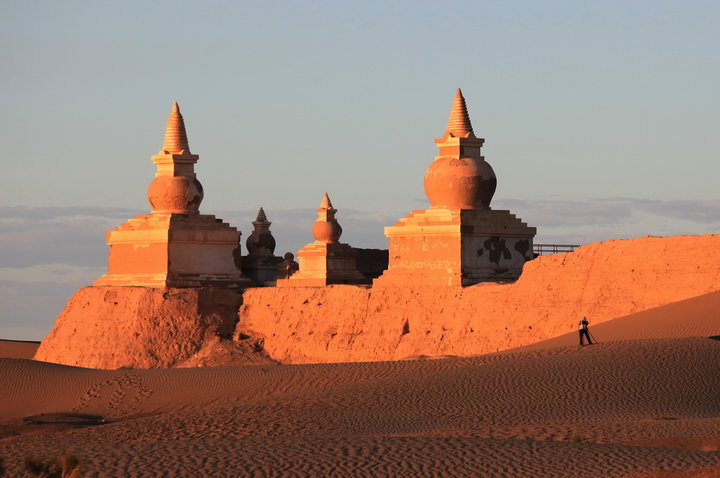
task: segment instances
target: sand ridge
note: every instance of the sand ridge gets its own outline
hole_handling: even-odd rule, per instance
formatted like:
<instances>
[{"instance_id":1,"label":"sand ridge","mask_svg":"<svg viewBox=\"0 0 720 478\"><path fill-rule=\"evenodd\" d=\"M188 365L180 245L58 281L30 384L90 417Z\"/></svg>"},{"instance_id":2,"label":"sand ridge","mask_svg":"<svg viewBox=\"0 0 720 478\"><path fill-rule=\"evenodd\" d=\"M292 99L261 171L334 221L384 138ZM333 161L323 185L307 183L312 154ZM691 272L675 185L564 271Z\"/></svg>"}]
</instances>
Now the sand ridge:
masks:
<instances>
[{"instance_id":1,"label":"sand ridge","mask_svg":"<svg viewBox=\"0 0 720 478\"><path fill-rule=\"evenodd\" d=\"M590 331L599 342L609 342L625 340L641 339L720 336L720 290L710 293L643 311L598 324L593 324L591 318ZM576 345L579 341L577 331L568 333L521 348L527 350Z\"/></svg>"},{"instance_id":2,"label":"sand ridge","mask_svg":"<svg viewBox=\"0 0 720 478\"><path fill-rule=\"evenodd\" d=\"M32 341L10 340L0 339L0 357L5 358L13 358L32 359L40 344L40 342Z\"/></svg>"},{"instance_id":3,"label":"sand ridge","mask_svg":"<svg viewBox=\"0 0 720 478\"><path fill-rule=\"evenodd\" d=\"M448 472L455 475L480 474L486 476L618 476L641 472L720 466L720 453L711 449L720 435L720 342L703 337L617 342L582 348L576 346L449 359L337 364L243 366L193 369L100 371L21 360L0 360L0 382L13 384L0 397L3 422L55 411L107 416L108 424L54 432L47 436L38 431L0 439L0 456L10 457L7 466L16 471L20 463L12 458L28 451L50 454L68 447L89 461L88 476L153 476L161 472L170 476L330 475L407 476ZM631 445L627 443L692 437L700 449L679 449ZM45 401L32 398L44 392Z\"/></svg>"}]
</instances>

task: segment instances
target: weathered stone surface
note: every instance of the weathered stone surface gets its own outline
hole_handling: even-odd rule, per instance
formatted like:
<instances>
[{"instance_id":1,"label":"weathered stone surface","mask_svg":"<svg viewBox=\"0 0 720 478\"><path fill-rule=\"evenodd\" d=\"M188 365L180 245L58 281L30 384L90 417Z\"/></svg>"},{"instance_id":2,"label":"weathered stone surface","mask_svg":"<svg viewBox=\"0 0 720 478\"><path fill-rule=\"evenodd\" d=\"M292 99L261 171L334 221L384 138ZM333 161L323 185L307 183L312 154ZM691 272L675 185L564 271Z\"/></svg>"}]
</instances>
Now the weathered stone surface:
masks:
<instances>
[{"instance_id":1,"label":"weathered stone surface","mask_svg":"<svg viewBox=\"0 0 720 478\"><path fill-rule=\"evenodd\" d=\"M38 360L91 368L153 368L210 364L227 364L228 356L238 362L258 362L264 358L254 345L220 344L221 340L231 341L237 321L237 312L243 298L239 292L220 288L188 288L184 289L164 288L103 286L82 288L73 296L57 319L54 328L41 344L34 358ZM206 358L208 347L214 350L215 359Z\"/></svg>"},{"instance_id":2,"label":"weathered stone surface","mask_svg":"<svg viewBox=\"0 0 720 478\"><path fill-rule=\"evenodd\" d=\"M441 207L434 207L427 210L414 211L403 218L393 226L384 228L389 241L389 267L373 284L377 286L459 286L491 281L513 281L520 276L525 262L532 258L532 241L536 231L508 211L495 210L452 209Z\"/></svg>"},{"instance_id":3,"label":"weathered stone surface","mask_svg":"<svg viewBox=\"0 0 720 478\"><path fill-rule=\"evenodd\" d=\"M321 288L253 289L245 291L238 331L263 335L265 350L275 359L288 363L394 360L416 355L470 355L497 351L529 344L575 330L578 316L585 315L595 324L636 312L700 295L720 289L720 235L703 236L647 237L631 240L615 240L583 246L574 252L541 257L526 264L520 280L511 284L484 283L465 288L386 287L369 289L340 285Z\"/></svg>"},{"instance_id":4,"label":"weathered stone surface","mask_svg":"<svg viewBox=\"0 0 720 478\"><path fill-rule=\"evenodd\" d=\"M93 283L97 286L195 287L210 286L246 286L251 283L241 272L234 259L240 252L239 231L211 215L156 214L137 216L108 233L110 249L107 273Z\"/></svg>"}]
</instances>

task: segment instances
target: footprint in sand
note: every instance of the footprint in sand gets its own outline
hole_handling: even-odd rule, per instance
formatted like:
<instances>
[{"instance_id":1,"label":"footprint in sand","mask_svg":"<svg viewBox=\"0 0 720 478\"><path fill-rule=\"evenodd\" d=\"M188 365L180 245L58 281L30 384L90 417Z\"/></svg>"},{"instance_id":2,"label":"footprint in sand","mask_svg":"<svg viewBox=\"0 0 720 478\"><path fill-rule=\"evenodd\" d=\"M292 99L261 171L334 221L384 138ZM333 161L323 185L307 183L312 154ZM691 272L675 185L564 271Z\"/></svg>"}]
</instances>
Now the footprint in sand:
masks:
<instances>
[{"instance_id":1,"label":"footprint in sand","mask_svg":"<svg viewBox=\"0 0 720 478\"><path fill-rule=\"evenodd\" d=\"M97 383L91 387L86 391L72 410L76 412L89 409L94 410L105 410L113 415L124 415L129 413L133 410L153 393L150 389L146 387L139 375L133 374L122 374L111 379Z\"/></svg>"}]
</instances>

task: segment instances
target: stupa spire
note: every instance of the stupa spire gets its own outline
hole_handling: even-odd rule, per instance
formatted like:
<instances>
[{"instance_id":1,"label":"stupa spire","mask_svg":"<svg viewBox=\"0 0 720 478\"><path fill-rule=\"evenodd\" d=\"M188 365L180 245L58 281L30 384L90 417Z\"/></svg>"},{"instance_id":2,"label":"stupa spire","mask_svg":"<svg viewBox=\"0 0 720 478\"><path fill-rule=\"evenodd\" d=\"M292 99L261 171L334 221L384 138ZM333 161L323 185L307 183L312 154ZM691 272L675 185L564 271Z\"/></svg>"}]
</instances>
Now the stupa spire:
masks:
<instances>
[{"instance_id":1,"label":"stupa spire","mask_svg":"<svg viewBox=\"0 0 720 478\"><path fill-rule=\"evenodd\" d=\"M182 154L183 152L190 154L189 146L183 118L177 102L173 102L172 110L168 118L162 150L172 154Z\"/></svg>"},{"instance_id":2,"label":"stupa spire","mask_svg":"<svg viewBox=\"0 0 720 478\"><path fill-rule=\"evenodd\" d=\"M268 222L266 215L266 213L264 211L263 207L260 207L257 217L255 222L261 223Z\"/></svg>"},{"instance_id":3,"label":"stupa spire","mask_svg":"<svg viewBox=\"0 0 720 478\"><path fill-rule=\"evenodd\" d=\"M325 209L332 209L333 207L327 192L325 192L321 203L320 208Z\"/></svg>"},{"instance_id":4,"label":"stupa spire","mask_svg":"<svg viewBox=\"0 0 720 478\"><path fill-rule=\"evenodd\" d=\"M464 137L474 136L474 134L468 113L465 100L463 96L460 88L458 88L454 99L449 118L446 134L450 134L455 137Z\"/></svg>"}]
</instances>

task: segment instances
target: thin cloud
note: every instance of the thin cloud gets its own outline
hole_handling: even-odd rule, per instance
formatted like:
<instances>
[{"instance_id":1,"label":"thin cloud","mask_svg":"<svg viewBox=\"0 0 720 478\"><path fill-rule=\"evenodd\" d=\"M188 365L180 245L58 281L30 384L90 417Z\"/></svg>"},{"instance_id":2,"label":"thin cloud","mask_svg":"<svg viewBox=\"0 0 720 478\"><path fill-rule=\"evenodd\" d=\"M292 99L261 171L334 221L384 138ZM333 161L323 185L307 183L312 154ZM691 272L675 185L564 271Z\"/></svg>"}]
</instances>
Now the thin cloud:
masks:
<instances>
[{"instance_id":1,"label":"thin cloud","mask_svg":"<svg viewBox=\"0 0 720 478\"><path fill-rule=\"evenodd\" d=\"M0 281L12 282L16 284L33 284L52 283L71 284L80 286L85 285L91 285L94 280L104 273L103 268L61 263L48 263L50 264L35 265L27 267L0 267Z\"/></svg>"},{"instance_id":2,"label":"thin cloud","mask_svg":"<svg viewBox=\"0 0 720 478\"><path fill-rule=\"evenodd\" d=\"M681 219L685 221L700 223L720 223L720 200L674 200L670 201L654 200L637 200L627 199L623 200L619 199L618 201L623 201L642 211L662 217Z\"/></svg>"},{"instance_id":3,"label":"thin cloud","mask_svg":"<svg viewBox=\"0 0 720 478\"><path fill-rule=\"evenodd\" d=\"M618 226L629 225L637 221L638 215L647 214L663 218L679 219L687 223L695 223L699 225L720 224L720 200L677 200L669 201L632 198L598 198L600 199L571 201L555 200L533 200L505 199L494 202L494 208L509 209L534 225L545 227L595 225Z\"/></svg>"}]
</instances>

